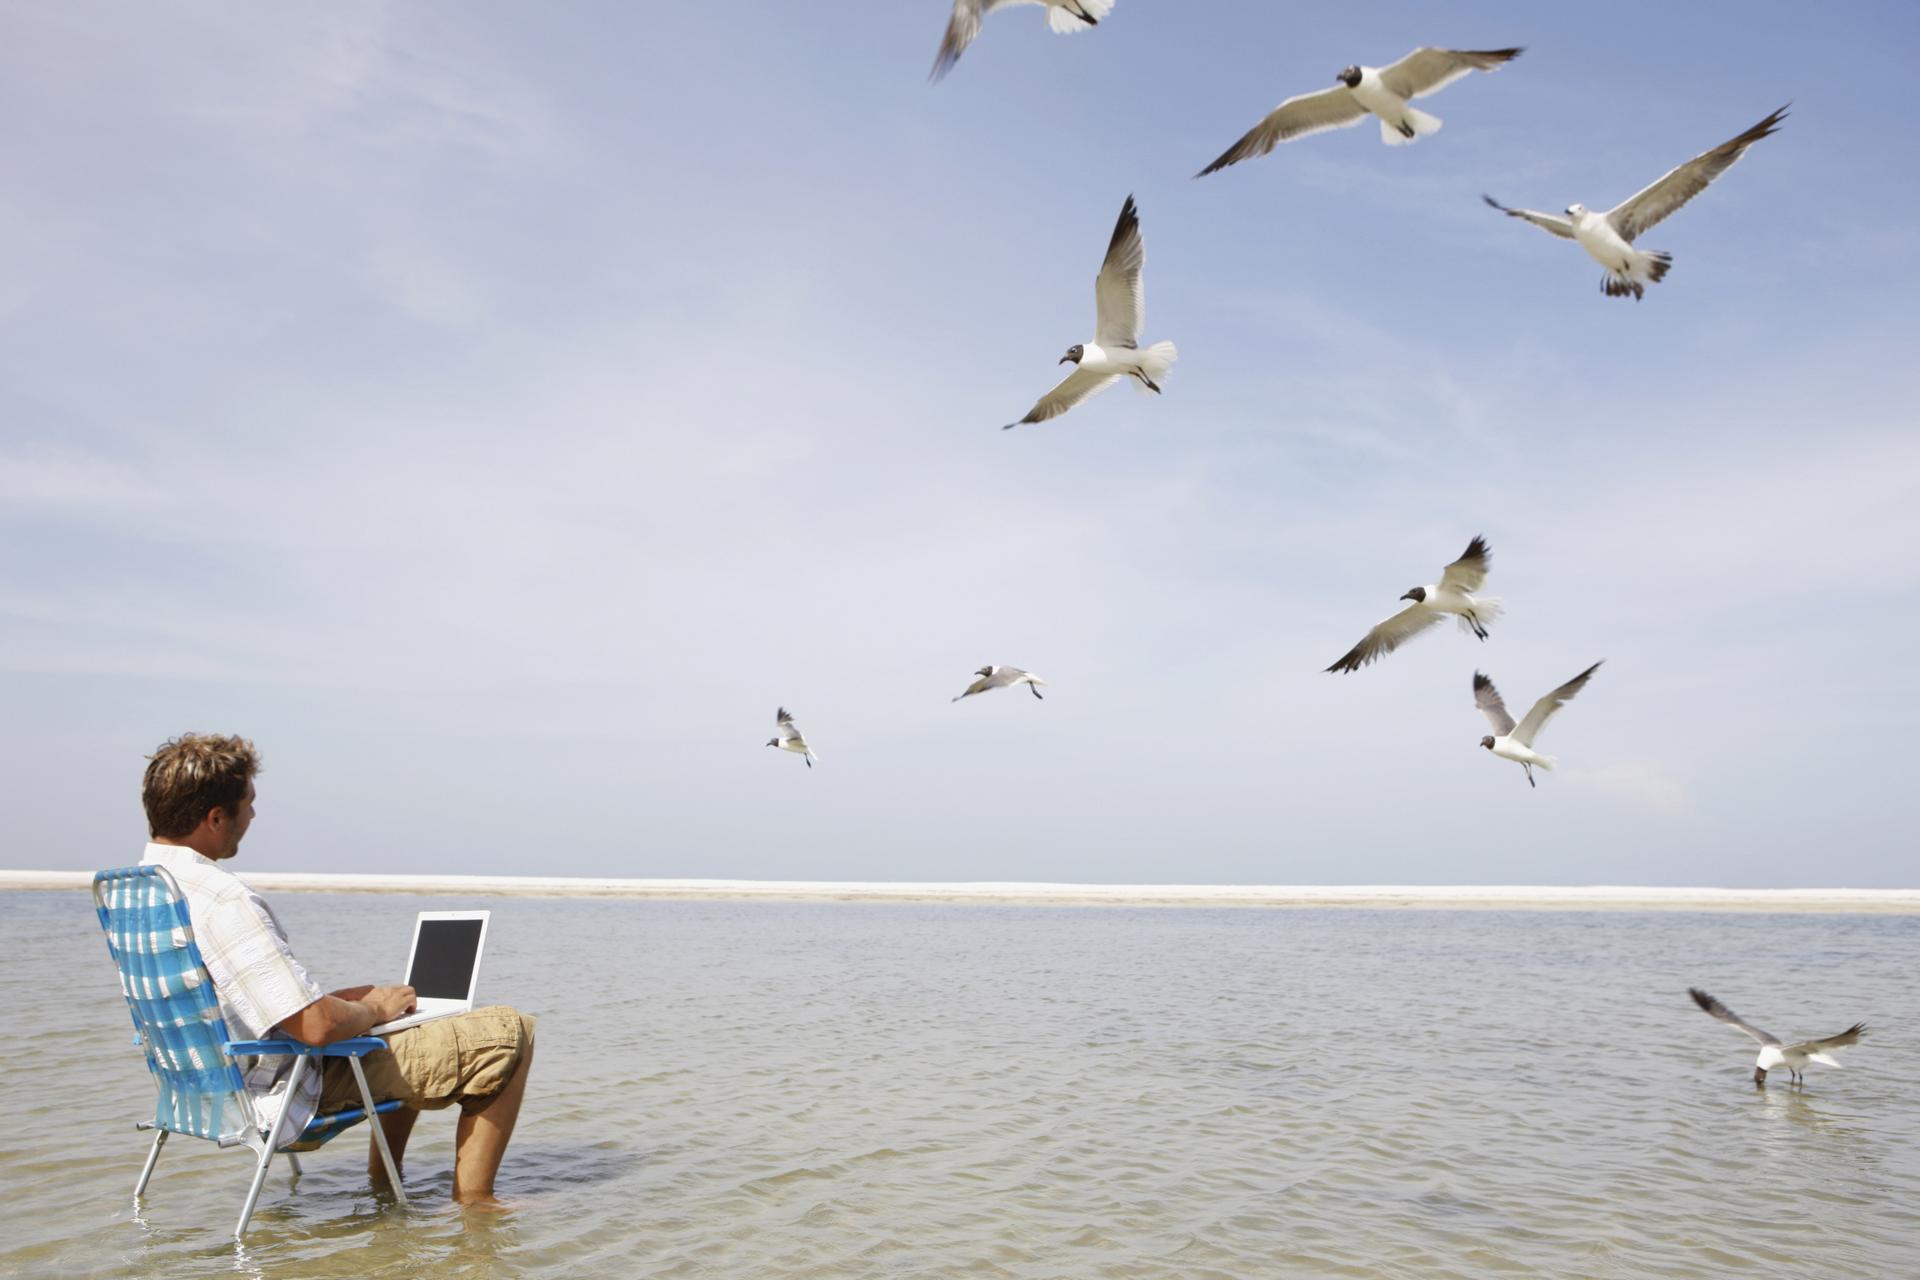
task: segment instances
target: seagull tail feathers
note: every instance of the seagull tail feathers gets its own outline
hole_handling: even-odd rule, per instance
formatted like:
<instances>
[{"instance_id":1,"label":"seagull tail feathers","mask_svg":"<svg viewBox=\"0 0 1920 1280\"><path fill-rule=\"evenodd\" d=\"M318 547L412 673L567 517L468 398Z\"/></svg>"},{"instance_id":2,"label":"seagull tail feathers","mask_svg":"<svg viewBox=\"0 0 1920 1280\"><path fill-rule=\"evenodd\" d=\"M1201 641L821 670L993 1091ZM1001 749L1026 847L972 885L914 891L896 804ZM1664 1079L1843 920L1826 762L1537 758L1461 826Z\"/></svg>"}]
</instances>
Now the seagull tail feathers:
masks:
<instances>
[{"instance_id":1,"label":"seagull tail feathers","mask_svg":"<svg viewBox=\"0 0 1920 1280\"><path fill-rule=\"evenodd\" d=\"M1808 1061L1838 1068L1844 1065L1824 1051L1808 1054Z\"/></svg>"},{"instance_id":2,"label":"seagull tail feathers","mask_svg":"<svg viewBox=\"0 0 1920 1280\"><path fill-rule=\"evenodd\" d=\"M1636 251L1629 261L1625 271L1610 271L1603 277L1602 292L1611 297L1631 296L1638 300L1643 296L1646 284L1657 283L1664 279L1672 264L1672 255L1659 251Z\"/></svg>"},{"instance_id":3,"label":"seagull tail feathers","mask_svg":"<svg viewBox=\"0 0 1920 1280\"><path fill-rule=\"evenodd\" d=\"M1558 757L1541 755L1530 761L1534 768L1550 771L1556 768L1559 762Z\"/></svg>"},{"instance_id":4,"label":"seagull tail feathers","mask_svg":"<svg viewBox=\"0 0 1920 1280\"><path fill-rule=\"evenodd\" d=\"M1052 31L1061 34L1070 34L1089 29L1107 17L1113 8L1114 0L1072 0L1072 3L1049 7L1048 22Z\"/></svg>"},{"instance_id":5,"label":"seagull tail feathers","mask_svg":"<svg viewBox=\"0 0 1920 1280\"><path fill-rule=\"evenodd\" d=\"M1178 356L1176 345L1170 341L1162 341L1137 352L1138 363L1146 379L1157 385L1167 376ZM1134 385L1143 390L1151 390L1137 378L1133 378Z\"/></svg>"},{"instance_id":6,"label":"seagull tail feathers","mask_svg":"<svg viewBox=\"0 0 1920 1280\"><path fill-rule=\"evenodd\" d=\"M1390 146L1408 146L1419 138L1436 133L1441 129L1443 123L1439 118L1414 108L1409 107L1404 110L1401 122L1397 125L1383 119L1380 125L1383 143Z\"/></svg>"}]
</instances>

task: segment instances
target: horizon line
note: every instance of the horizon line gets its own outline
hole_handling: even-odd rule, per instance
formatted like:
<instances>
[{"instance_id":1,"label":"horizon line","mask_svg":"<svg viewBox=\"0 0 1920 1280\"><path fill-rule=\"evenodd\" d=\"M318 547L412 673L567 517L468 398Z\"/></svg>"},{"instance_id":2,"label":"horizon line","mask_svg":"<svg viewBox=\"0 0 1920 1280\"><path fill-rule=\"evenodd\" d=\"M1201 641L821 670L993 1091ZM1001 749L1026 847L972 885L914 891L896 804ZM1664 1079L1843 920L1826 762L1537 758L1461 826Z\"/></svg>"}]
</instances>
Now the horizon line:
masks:
<instances>
[{"instance_id":1,"label":"horizon line","mask_svg":"<svg viewBox=\"0 0 1920 1280\"><path fill-rule=\"evenodd\" d=\"M241 876L257 889L289 892L616 898L691 901L842 902L991 905L1542 910L1641 910L1920 915L1920 889L1830 888L1744 889L1714 887L1483 885L1292 885L1094 884L1005 881L810 881L367 873L310 873L262 871ZM0 870L0 890L87 890L92 871Z\"/></svg>"}]
</instances>

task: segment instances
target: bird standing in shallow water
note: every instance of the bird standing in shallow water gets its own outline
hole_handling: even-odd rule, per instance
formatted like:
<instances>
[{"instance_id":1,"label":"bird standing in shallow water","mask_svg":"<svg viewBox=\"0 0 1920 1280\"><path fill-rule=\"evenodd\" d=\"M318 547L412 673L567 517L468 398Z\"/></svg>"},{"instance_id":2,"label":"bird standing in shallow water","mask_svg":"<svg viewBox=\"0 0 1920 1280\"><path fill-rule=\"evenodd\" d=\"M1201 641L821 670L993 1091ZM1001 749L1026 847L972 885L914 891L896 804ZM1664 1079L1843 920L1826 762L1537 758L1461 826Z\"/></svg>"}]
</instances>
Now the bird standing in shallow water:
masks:
<instances>
[{"instance_id":1,"label":"bird standing in shallow water","mask_svg":"<svg viewBox=\"0 0 1920 1280\"><path fill-rule=\"evenodd\" d=\"M1823 1039L1803 1041L1790 1045L1783 1044L1778 1038L1746 1022L1706 991L1689 987L1689 995L1701 1009L1717 1019L1737 1027L1758 1041L1762 1046L1756 1061L1753 1078L1756 1085L1764 1086L1768 1070L1786 1067L1794 1084L1804 1084L1802 1071L1807 1063L1817 1063L1838 1068L1842 1065L1830 1055L1830 1050L1856 1044L1868 1029L1858 1021L1842 1033Z\"/></svg>"}]
</instances>

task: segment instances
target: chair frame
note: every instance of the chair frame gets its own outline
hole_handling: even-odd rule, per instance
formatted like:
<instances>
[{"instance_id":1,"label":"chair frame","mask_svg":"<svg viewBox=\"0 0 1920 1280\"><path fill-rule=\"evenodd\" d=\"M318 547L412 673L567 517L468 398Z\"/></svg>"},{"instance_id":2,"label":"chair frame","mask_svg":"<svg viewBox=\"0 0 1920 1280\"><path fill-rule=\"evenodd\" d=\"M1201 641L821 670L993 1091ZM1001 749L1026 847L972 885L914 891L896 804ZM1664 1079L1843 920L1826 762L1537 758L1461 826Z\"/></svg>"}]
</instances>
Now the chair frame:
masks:
<instances>
[{"instance_id":1,"label":"chair frame","mask_svg":"<svg viewBox=\"0 0 1920 1280\"><path fill-rule=\"evenodd\" d=\"M253 1178L233 1235L240 1240L250 1224L274 1155L290 1145L321 1144L359 1122L400 1108L399 1100L375 1103L360 1059L387 1044L376 1036L355 1037L316 1047L287 1038L230 1040L209 973L194 939L187 900L176 879L163 867L147 864L99 872L92 881L96 912L108 942L135 1027L135 1043L144 1046L148 1068L156 1077L157 1097L154 1121L137 1123L136 1129L157 1131L134 1189L136 1201L143 1196L169 1134L176 1132L213 1141L221 1148L245 1146L257 1155ZM178 1082L155 1048L161 1026L146 1007L183 998L181 992L169 991L166 979L133 972L143 950L119 946L106 897L117 883L141 877L152 877L164 884L171 899L165 920L172 930L172 949L185 949L188 964L178 972L197 1016L220 1043L221 1061L192 1073L204 1089ZM288 1108L284 1106L270 1127L260 1123L234 1055L292 1055L295 1059L284 1097L295 1099L314 1059L347 1057L363 1107L314 1117L298 1136L284 1134ZM169 1089L214 1099L215 1124L229 1101L246 1121L244 1127L205 1134L182 1126L166 1114ZM395 1197L404 1206L408 1202L382 1123L374 1122L371 1132ZM284 1151L296 1182L302 1171L296 1153ZM135 994L142 988L160 988L160 997Z\"/></svg>"}]
</instances>

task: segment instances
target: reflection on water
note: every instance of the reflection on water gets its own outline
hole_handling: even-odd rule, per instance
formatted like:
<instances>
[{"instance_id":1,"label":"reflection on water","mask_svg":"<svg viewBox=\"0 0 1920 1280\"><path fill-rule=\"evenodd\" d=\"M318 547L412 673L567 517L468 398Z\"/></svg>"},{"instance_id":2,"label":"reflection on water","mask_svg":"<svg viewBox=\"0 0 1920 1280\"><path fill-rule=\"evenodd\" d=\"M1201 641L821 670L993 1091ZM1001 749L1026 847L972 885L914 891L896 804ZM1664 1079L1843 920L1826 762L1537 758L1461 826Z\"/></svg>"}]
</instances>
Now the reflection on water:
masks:
<instances>
[{"instance_id":1,"label":"reflection on water","mask_svg":"<svg viewBox=\"0 0 1920 1280\"><path fill-rule=\"evenodd\" d=\"M244 1247L226 1238L246 1188L250 1157L175 1138L142 1205L129 1198L148 1139L131 1128L151 1097L84 894L0 894L0 924L24 968L9 985L39 1041L0 1040L0 1068L13 1080L44 1078L46 1042L72 1046L56 1090L13 1092L0 1173L9 1193L0 1275L552 1277L1209 1276L1890 1276L1910 1273L1920 1236L1920 1108L1901 1087L1912 1044L1920 921L1892 918L692 904L496 899L482 993L541 1015L541 1056L499 1188L511 1212L469 1215L450 1203L453 1114L424 1116L407 1153L407 1208L373 1195L359 1133L309 1156L298 1184L275 1172ZM326 986L394 977L415 910L467 905L442 899L284 897L275 902L302 955ZM1701 983L1778 1025L1862 1016L1877 1030L1804 1089L1751 1087L1751 1042L1694 1011L1683 993Z\"/></svg>"}]
</instances>

